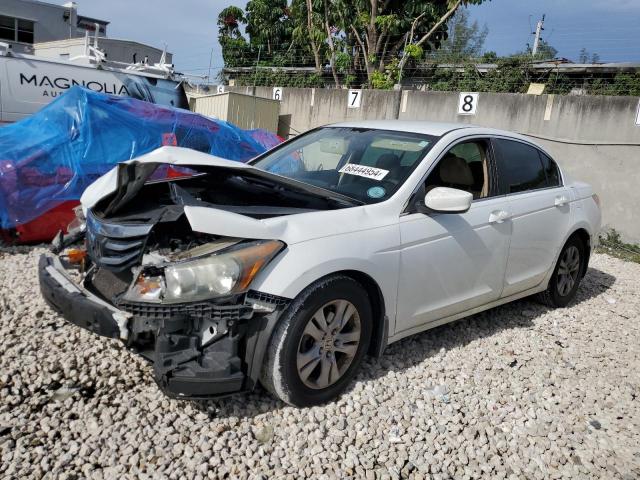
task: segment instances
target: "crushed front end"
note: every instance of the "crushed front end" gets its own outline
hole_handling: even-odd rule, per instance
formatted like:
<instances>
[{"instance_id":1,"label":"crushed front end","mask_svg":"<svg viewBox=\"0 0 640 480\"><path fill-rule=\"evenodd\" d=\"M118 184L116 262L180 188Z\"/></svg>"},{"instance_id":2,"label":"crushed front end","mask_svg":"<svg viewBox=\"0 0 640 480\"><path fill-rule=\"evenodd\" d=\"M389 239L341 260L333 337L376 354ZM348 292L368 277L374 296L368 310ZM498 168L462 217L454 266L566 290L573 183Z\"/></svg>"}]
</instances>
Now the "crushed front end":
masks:
<instances>
[{"instance_id":1,"label":"crushed front end","mask_svg":"<svg viewBox=\"0 0 640 480\"><path fill-rule=\"evenodd\" d=\"M53 242L52 253L41 256L39 263L39 278L42 293L47 303L69 322L102 336L119 339L130 349L152 362L155 382L169 395L184 398L206 398L251 390L257 383L264 353L278 318L289 303L288 299L252 290L251 283L256 274L286 247L278 240L261 240L225 237L199 233L192 230L181 207L172 195L173 187L166 181L167 199L156 195L151 203L149 193L115 212L105 213L118 196L118 191L103 202L86 211L86 219L80 219L70 235L60 236ZM156 186L149 189L153 193L163 187Z\"/></svg>"},{"instance_id":2,"label":"crushed front end","mask_svg":"<svg viewBox=\"0 0 640 480\"><path fill-rule=\"evenodd\" d=\"M91 218L87 225L85 245L63 249L59 254L42 255L39 262L39 277L42 294L50 306L63 315L67 321L105 337L120 339L130 349L152 362L154 378L163 391L173 396L196 398L212 397L252 389L258 378L259 366L254 363L265 349L257 344L268 341L260 336L288 304L287 299L249 290L235 289L229 285L221 285L217 292L193 286L193 269L205 270L208 259L258 248L264 252L267 242L220 239L193 235L189 242L173 237L167 245L151 244L158 237L138 226L109 225ZM174 275L176 266L181 267L182 283L175 286L175 280L166 280L169 271ZM172 297L167 290L167 283L179 292ZM191 287L191 297L178 291ZM270 244L271 252L276 253L281 246ZM232 274L240 275L241 266ZM212 269L219 269L217 262Z\"/></svg>"}]
</instances>

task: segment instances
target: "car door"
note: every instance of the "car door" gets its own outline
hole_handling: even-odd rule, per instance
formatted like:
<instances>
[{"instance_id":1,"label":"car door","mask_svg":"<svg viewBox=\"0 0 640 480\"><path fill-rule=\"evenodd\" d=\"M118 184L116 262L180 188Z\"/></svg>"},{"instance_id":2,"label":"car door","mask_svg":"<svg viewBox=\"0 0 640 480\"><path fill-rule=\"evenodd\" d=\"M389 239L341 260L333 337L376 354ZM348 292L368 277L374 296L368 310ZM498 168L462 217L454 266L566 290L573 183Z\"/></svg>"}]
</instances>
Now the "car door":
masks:
<instances>
[{"instance_id":1,"label":"car door","mask_svg":"<svg viewBox=\"0 0 640 480\"><path fill-rule=\"evenodd\" d=\"M571 192L563 186L559 171L554 161L533 145L513 139L503 138L493 138L493 143L496 159L500 193L506 195L512 228L510 248L505 277L504 297L533 288L542 282L555 260L569 226L571 211Z\"/></svg>"},{"instance_id":2,"label":"car door","mask_svg":"<svg viewBox=\"0 0 640 480\"><path fill-rule=\"evenodd\" d=\"M496 184L492 174L494 163L489 139L478 138L462 141L451 147L432 168L424 183L425 190L438 186L446 186L470 191L475 197L468 212L455 214L431 213L425 214L410 210L400 218L401 246L396 331L408 330L487 303L499 298L502 292L504 276L508 253L511 225L505 219L508 215L506 197L496 196ZM424 190L416 195L425 196ZM447 160L455 157L459 160Z\"/></svg>"}]
</instances>

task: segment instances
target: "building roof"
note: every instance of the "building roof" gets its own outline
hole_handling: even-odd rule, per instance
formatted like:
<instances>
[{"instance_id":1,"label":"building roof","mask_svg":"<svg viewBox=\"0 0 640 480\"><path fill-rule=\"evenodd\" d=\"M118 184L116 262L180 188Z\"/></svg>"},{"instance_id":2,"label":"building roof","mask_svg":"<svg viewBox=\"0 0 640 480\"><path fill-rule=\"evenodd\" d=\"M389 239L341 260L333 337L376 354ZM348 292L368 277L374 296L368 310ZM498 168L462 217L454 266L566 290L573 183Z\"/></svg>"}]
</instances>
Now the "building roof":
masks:
<instances>
[{"instance_id":1,"label":"building roof","mask_svg":"<svg viewBox=\"0 0 640 480\"><path fill-rule=\"evenodd\" d=\"M80 45L84 44L85 38L83 37L74 37L72 38L33 43L34 48L48 48L65 47L73 45ZM107 45L116 43L120 44L137 45L155 50L161 53L164 49L133 40L113 38L114 37L99 37L99 45ZM167 55L172 55L172 52L167 52Z\"/></svg>"},{"instance_id":2,"label":"building roof","mask_svg":"<svg viewBox=\"0 0 640 480\"><path fill-rule=\"evenodd\" d=\"M77 15L78 20L83 20L87 21L101 24L106 26L107 25L111 23L108 21L103 20L90 17L82 15Z\"/></svg>"},{"instance_id":3,"label":"building roof","mask_svg":"<svg viewBox=\"0 0 640 480\"><path fill-rule=\"evenodd\" d=\"M613 63L603 63L587 64L573 63L563 59L555 61L554 60L539 62L533 62L528 65L531 70L548 71L552 71L562 73L617 73L623 71L635 71L640 70L640 63L629 62ZM421 63L416 66L416 70L432 68L446 69L463 71L471 65L449 64L437 64ZM485 73L491 70L497 69L500 65L493 63L479 63L475 64L470 64L480 73Z\"/></svg>"},{"instance_id":4,"label":"building roof","mask_svg":"<svg viewBox=\"0 0 640 480\"><path fill-rule=\"evenodd\" d=\"M640 70L640 63L629 62L584 64L573 63L565 59L531 62L528 67L533 70L546 71L552 71L562 73L616 73L628 71L634 72ZM225 67L222 71L226 74L250 74L258 70L278 72L301 73L316 73L315 67L287 67L265 66L248 66L246 67ZM493 63L461 64L433 63L423 62L417 65L415 70L419 71L433 68L454 70L462 72L466 70L469 66L473 66L480 73L485 73L491 70L497 69L500 65ZM323 73L329 74L331 69L327 66L323 66Z\"/></svg>"},{"instance_id":5,"label":"building roof","mask_svg":"<svg viewBox=\"0 0 640 480\"><path fill-rule=\"evenodd\" d=\"M62 10L66 10L70 8L67 6L40 0L19 0L24 3L37 5L46 7L50 8L54 8ZM104 20L78 15L78 18L82 17L84 19L100 23L107 26L110 22Z\"/></svg>"}]
</instances>

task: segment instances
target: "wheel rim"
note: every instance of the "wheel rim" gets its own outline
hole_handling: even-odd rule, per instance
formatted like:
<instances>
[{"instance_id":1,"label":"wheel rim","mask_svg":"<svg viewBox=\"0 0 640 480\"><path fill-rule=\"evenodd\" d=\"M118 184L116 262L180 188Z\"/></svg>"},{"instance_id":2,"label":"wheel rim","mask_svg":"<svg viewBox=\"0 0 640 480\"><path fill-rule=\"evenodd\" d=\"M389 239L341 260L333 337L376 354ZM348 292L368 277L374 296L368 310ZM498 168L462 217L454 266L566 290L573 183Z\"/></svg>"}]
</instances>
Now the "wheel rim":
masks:
<instances>
[{"instance_id":1,"label":"wheel rim","mask_svg":"<svg viewBox=\"0 0 640 480\"><path fill-rule=\"evenodd\" d=\"M580 256L578 248L576 246L572 245L564 251L560 261L557 273L557 290L560 296L566 296L571 292L577 280L580 264Z\"/></svg>"},{"instance_id":2,"label":"wheel rim","mask_svg":"<svg viewBox=\"0 0 640 480\"><path fill-rule=\"evenodd\" d=\"M299 343L297 354L297 368L300 379L308 388L319 389L325 388L337 382L344 374L351 364L357 352L361 336L361 324L359 314L355 306L347 300L333 300L317 310L307 323Z\"/></svg>"}]
</instances>

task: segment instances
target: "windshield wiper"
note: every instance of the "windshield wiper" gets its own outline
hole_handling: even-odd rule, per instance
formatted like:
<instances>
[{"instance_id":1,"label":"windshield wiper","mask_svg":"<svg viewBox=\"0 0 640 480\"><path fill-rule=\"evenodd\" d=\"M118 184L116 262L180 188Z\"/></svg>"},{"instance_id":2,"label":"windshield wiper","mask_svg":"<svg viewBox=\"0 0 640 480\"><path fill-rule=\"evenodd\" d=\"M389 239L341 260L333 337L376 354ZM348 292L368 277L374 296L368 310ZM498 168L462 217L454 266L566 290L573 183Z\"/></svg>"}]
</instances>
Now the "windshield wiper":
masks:
<instances>
[{"instance_id":1,"label":"windshield wiper","mask_svg":"<svg viewBox=\"0 0 640 480\"><path fill-rule=\"evenodd\" d=\"M320 197L327 197L332 200L348 206L358 206L365 205L365 202L349 196L321 187L298 180L276 174L259 169L250 170L250 173L262 178L267 179L295 190Z\"/></svg>"}]
</instances>

